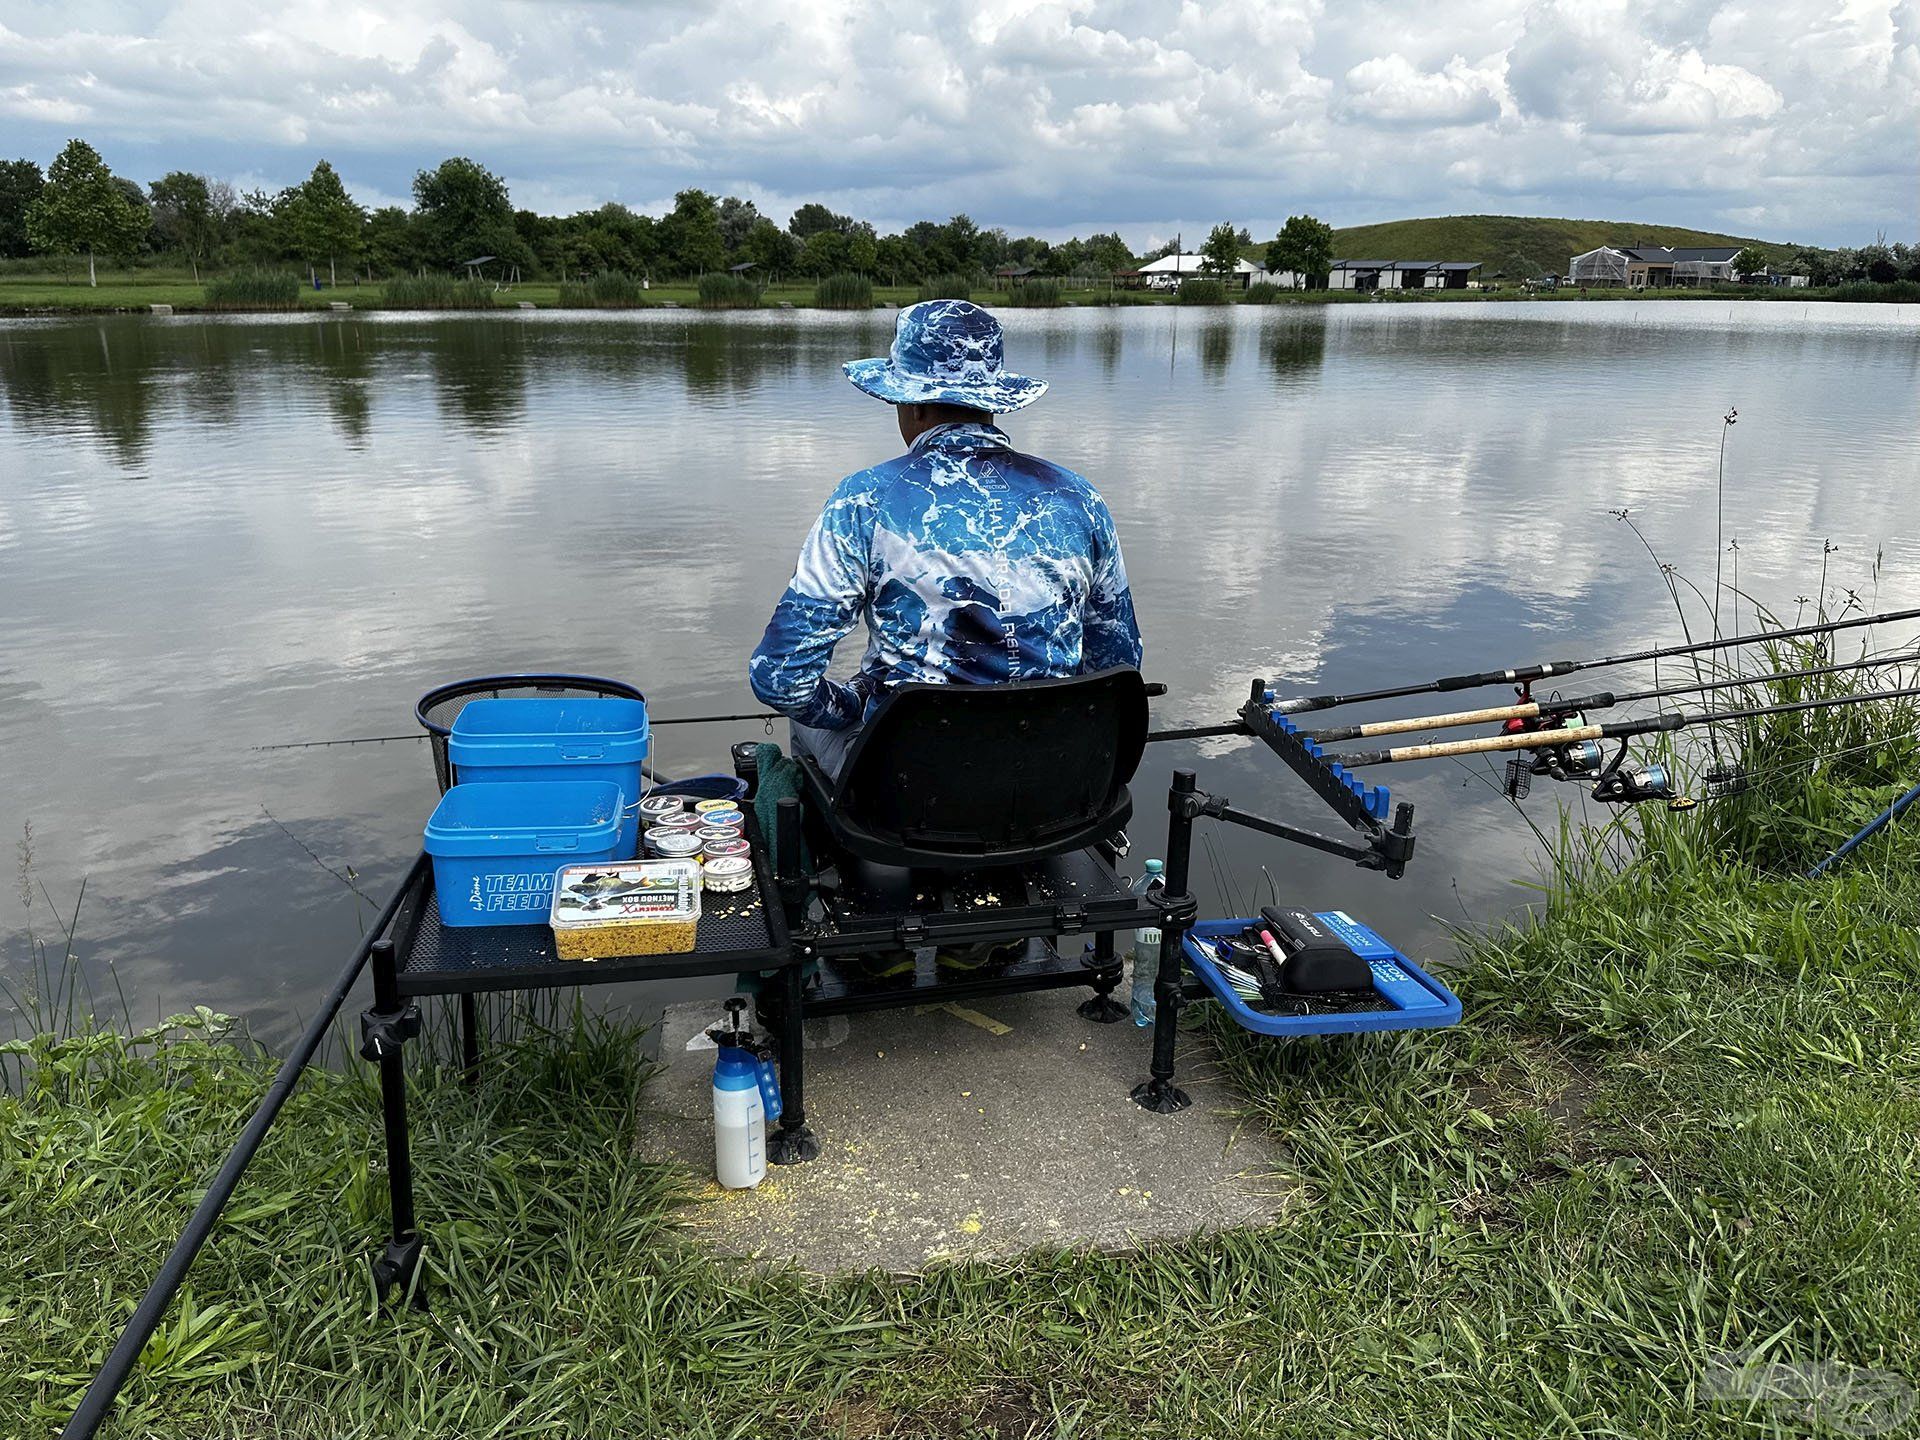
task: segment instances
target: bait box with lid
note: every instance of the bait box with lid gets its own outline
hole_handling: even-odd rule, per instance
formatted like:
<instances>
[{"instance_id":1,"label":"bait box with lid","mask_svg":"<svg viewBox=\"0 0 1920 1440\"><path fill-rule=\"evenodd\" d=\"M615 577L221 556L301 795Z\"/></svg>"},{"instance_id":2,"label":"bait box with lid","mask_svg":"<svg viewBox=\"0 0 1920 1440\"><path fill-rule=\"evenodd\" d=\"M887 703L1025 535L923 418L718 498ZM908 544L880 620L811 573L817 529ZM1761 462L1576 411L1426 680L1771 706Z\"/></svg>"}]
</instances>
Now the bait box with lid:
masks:
<instances>
[{"instance_id":1,"label":"bait box with lid","mask_svg":"<svg viewBox=\"0 0 1920 1440\"><path fill-rule=\"evenodd\" d=\"M463 784L479 782L607 781L618 785L633 808L643 793L642 766L649 750L649 726L645 701L612 697L481 698L468 703L455 718L447 746L455 780ZM638 854L639 816L631 807L622 817L617 853L624 858Z\"/></svg>"},{"instance_id":2,"label":"bait box with lid","mask_svg":"<svg viewBox=\"0 0 1920 1440\"><path fill-rule=\"evenodd\" d=\"M653 860L602 865L571 865L559 872L551 900L549 918L559 959L586 960L620 956L680 954L695 948L701 909L702 872L698 862L682 860Z\"/></svg>"},{"instance_id":3,"label":"bait box with lid","mask_svg":"<svg viewBox=\"0 0 1920 1440\"><path fill-rule=\"evenodd\" d=\"M424 847L432 859L441 920L447 927L541 924L548 916L556 870L575 861L603 863L617 858L624 796L617 785L597 779L557 782L515 782L455 785L442 797L426 827Z\"/></svg>"}]
</instances>

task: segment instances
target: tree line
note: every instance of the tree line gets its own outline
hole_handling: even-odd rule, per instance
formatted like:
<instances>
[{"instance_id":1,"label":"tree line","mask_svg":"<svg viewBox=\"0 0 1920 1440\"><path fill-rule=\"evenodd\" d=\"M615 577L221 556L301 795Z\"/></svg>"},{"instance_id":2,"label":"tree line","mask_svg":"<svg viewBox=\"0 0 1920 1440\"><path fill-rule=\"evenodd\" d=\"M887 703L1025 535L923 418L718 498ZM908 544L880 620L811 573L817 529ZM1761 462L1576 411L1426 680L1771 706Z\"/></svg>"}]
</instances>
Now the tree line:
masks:
<instances>
[{"instance_id":1,"label":"tree line","mask_svg":"<svg viewBox=\"0 0 1920 1440\"><path fill-rule=\"evenodd\" d=\"M1050 276L1108 274L1132 264L1131 251L1117 233L1055 243L982 227L962 213L942 223L921 221L892 236L819 203L803 204L782 227L745 199L686 188L664 216L647 215L615 202L562 217L514 207L506 181L475 160L454 156L414 176L411 207L364 207L353 198L328 160L320 160L306 179L279 191L238 191L222 180L185 171L173 171L145 186L113 173L95 148L76 138L44 172L30 159L0 161L0 257L48 256L86 261L90 280L100 257L122 263L169 257L188 267L294 264L337 283L342 275L378 277L426 269L451 270L486 256L487 273L566 279L610 271L660 278L688 277L749 263L763 278L818 277L849 270L897 284L1012 265Z\"/></svg>"}]
</instances>

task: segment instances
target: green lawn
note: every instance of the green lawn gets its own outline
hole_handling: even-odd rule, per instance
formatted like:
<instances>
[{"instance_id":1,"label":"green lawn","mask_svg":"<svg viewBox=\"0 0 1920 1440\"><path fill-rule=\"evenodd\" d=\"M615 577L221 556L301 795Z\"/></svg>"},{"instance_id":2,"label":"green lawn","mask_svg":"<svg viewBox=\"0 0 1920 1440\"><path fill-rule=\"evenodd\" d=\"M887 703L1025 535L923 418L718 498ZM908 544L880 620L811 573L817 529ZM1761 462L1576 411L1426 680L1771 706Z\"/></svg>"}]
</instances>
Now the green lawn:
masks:
<instances>
[{"instance_id":1,"label":"green lawn","mask_svg":"<svg viewBox=\"0 0 1920 1440\"><path fill-rule=\"evenodd\" d=\"M109 1432L123 1437L718 1436L1514 1437L1778 1436L1806 1433L1802 1408L1714 1397L1711 1377L1734 1356L1827 1376L1827 1401L1850 1366L1919 1380L1920 1278L1920 842L1910 825L1819 882L1791 877L1920 772L1912 710L1836 719L1818 743L1853 737L1848 754L1809 776L1799 728L1750 729L1749 751L1781 762L1745 795L1681 813L1645 806L1612 832L1568 833L1539 924L1463 938L1465 1025L1450 1032L1278 1045L1223 1035L1250 1121L1276 1131L1310 1200L1289 1224L1114 1255L1062 1252L897 1281L877 1275L826 1281L711 1259L674 1228L687 1188L633 1155L634 1037L615 1025L531 1026L469 1095L448 1069L417 1064L416 1154L434 1301L431 1312L377 1309L365 1269L384 1222L376 1095L363 1066L305 1080L145 1359ZM155 1044L100 1035L39 1046L30 1082L0 1103L0 1435L47 1434L69 1411L265 1083L269 1066L215 1038L203 1021Z\"/></svg>"}]
</instances>

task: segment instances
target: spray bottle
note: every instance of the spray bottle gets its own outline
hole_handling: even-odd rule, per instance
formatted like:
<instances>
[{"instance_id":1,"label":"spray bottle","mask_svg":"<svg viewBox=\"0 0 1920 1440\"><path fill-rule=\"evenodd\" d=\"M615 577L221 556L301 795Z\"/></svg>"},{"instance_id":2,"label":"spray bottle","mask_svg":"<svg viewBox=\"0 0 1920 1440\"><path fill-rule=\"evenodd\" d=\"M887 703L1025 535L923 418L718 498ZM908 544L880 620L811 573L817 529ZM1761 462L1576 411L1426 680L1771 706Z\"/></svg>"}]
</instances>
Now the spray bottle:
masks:
<instances>
[{"instance_id":1,"label":"spray bottle","mask_svg":"<svg viewBox=\"0 0 1920 1440\"><path fill-rule=\"evenodd\" d=\"M769 1048L755 1038L745 1023L746 998L736 997L727 1000L728 1025L707 1032L718 1048L713 1080L716 1173L719 1184L729 1189L757 1187L766 1173L766 1123L779 1118L782 1108L778 1079Z\"/></svg>"}]
</instances>

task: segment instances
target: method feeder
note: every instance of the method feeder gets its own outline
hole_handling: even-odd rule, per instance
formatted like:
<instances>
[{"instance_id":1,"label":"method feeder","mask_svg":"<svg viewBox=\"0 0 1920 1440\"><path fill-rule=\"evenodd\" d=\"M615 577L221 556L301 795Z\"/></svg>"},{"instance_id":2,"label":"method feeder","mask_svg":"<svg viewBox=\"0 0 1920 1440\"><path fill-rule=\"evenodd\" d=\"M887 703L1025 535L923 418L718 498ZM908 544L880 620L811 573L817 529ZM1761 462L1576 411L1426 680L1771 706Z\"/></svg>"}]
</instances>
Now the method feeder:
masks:
<instances>
[{"instance_id":1,"label":"method feeder","mask_svg":"<svg viewBox=\"0 0 1920 1440\"><path fill-rule=\"evenodd\" d=\"M1277 715L1286 716L1358 703L1514 683L1521 686L1522 701L1530 698L1528 688L1533 681L1583 670L1610 667L1826 633L1876 624L1920 618L1920 607L1735 637L1721 638L1577 661L1555 661L1514 668L1445 677L1431 681L1352 693L1297 697L1274 702L1270 709Z\"/></svg>"}]
</instances>

